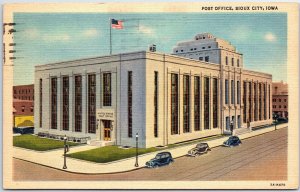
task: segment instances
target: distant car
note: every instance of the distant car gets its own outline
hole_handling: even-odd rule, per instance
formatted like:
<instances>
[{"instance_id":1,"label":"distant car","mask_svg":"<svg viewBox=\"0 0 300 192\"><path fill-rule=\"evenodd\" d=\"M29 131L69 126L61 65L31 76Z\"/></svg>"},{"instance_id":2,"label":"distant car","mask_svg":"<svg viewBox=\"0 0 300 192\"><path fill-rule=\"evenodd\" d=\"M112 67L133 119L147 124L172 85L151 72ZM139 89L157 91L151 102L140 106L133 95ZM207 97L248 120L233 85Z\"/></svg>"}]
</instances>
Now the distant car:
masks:
<instances>
[{"instance_id":1,"label":"distant car","mask_svg":"<svg viewBox=\"0 0 300 192\"><path fill-rule=\"evenodd\" d=\"M288 121L288 119L279 117L278 119L277 117L277 122L276 123L278 124L283 123L287 123Z\"/></svg>"},{"instance_id":2,"label":"distant car","mask_svg":"<svg viewBox=\"0 0 300 192\"><path fill-rule=\"evenodd\" d=\"M149 160L151 161L146 162L146 166L150 168L155 168L160 166L167 165L174 162L174 161L170 152L160 152L162 153L158 153L155 157L156 158Z\"/></svg>"},{"instance_id":3,"label":"distant car","mask_svg":"<svg viewBox=\"0 0 300 192\"><path fill-rule=\"evenodd\" d=\"M209 151L211 151L211 150L207 143L200 143L196 145L196 147L188 151L188 155L191 156L195 157L196 156L206 153Z\"/></svg>"},{"instance_id":4,"label":"distant car","mask_svg":"<svg viewBox=\"0 0 300 192\"><path fill-rule=\"evenodd\" d=\"M240 145L242 143L240 139L238 139L240 138L236 136L232 136L230 137L229 138L229 139L223 143L223 147L224 146L230 147Z\"/></svg>"}]
</instances>

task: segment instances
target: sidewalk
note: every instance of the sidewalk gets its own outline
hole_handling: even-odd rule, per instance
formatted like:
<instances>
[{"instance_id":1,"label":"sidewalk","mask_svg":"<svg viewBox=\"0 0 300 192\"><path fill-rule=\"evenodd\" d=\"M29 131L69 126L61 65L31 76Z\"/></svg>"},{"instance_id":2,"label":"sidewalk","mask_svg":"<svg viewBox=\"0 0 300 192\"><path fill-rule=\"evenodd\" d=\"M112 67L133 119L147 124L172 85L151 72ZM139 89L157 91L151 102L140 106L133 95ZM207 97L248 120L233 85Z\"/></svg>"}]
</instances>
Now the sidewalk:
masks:
<instances>
[{"instance_id":1,"label":"sidewalk","mask_svg":"<svg viewBox=\"0 0 300 192\"><path fill-rule=\"evenodd\" d=\"M97 163L74 159L72 158L67 158L67 169L64 171L79 173L93 174L102 173L112 173L128 171L136 169L135 164L135 157L130 158L109 163ZM62 170L64 160L63 157L63 149L46 152L39 152L31 150L24 149L16 147L13 147L13 157L24 160L50 167ZM173 158L175 158L186 155L188 150L194 147L195 143L190 145L181 146L166 150L172 153ZM275 130L274 126L273 126L240 135L239 136L240 139L244 139L265 133L270 132ZM155 157L156 152L150 153L139 156L138 160L140 167L143 167L147 161ZM70 148L70 153L76 152L83 151L96 148L95 146L84 145ZM225 137L217 139L208 141L207 142L210 147L214 147L222 145L223 143L229 137ZM288 124L281 124L275 128L279 129L289 126Z\"/></svg>"}]
</instances>

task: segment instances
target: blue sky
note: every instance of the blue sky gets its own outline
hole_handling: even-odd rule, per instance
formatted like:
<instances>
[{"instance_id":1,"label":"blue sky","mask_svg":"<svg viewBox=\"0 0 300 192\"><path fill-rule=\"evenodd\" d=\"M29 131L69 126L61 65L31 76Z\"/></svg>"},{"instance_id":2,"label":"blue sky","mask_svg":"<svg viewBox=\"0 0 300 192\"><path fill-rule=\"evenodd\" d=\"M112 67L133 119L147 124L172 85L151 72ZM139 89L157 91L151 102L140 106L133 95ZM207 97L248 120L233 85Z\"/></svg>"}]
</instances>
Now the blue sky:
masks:
<instances>
[{"instance_id":1,"label":"blue sky","mask_svg":"<svg viewBox=\"0 0 300 192\"><path fill-rule=\"evenodd\" d=\"M14 63L14 85L32 84L34 77L34 66L61 61L100 56L109 54L109 18L119 19L124 21L124 30L118 30L112 29L113 53L118 53L142 50L146 50L149 44L157 44L157 52L171 53L173 47L178 41L189 40L193 38L197 33L209 32L218 37L230 41L244 57L244 68L273 74L273 81L286 81L287 61L287 17L285 13L268 14L264 13L260 14L240 14L178 13L144 13L136 14L104 13L16 13L14 16L15 28L17 31L14 35L14 40L16 44L16 59Z\"/></svg>"}]
</instances>

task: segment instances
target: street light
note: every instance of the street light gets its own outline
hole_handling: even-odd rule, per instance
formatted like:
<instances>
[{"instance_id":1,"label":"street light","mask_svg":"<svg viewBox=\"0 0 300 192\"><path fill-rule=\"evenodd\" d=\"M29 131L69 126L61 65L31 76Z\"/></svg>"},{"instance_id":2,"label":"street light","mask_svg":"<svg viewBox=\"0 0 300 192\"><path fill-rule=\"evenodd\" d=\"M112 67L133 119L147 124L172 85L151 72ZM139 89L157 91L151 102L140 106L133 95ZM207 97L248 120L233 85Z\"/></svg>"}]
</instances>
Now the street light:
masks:
<instances>
[{"instance_id":1,"label":"street light","mask_svg":"<svg viewBox=\"0 0 300 192\"><path fill-rule=\"evenodd\" d=\"M66 141L67 143L67 139L66 134L63 139L64 139L64 164L63 169L67 169L66 162L66 156L67 150L67 146Z\"/></svg>"},{"instance_id":2,"label":"street light","mask_svg":"<svg viewBox=\"0 0 300 192\"><path fill-rule=\"evenodd\" d=\"M135 167L139 167L138 162L138 133L136 133L136 158Z\"/></svg>"},{"instance_id":3,"label":"street light","mask_svg":"<svg viewBox=\"0 0 300 192\"><path fill-rule=\"evenodd\" d=\"M275 129L276 131L277 119L276 117L274 124L275 122Z\"/></svg>"}]
</instances>

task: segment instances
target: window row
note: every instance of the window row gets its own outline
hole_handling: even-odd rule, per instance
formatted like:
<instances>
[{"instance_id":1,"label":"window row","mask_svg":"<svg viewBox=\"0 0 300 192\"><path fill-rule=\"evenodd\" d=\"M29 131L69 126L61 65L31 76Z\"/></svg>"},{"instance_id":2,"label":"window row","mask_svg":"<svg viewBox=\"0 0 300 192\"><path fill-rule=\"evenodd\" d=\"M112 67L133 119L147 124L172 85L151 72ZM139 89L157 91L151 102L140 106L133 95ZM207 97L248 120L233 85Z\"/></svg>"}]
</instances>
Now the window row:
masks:
<instances>
[{"instance_id":1,"label":"window row","mask_svg":"<svg viewBox=\"0 0 300 192\"><path fill-rule=\"evenodd\" d=\"M203 115L203 121L204 129L210 129L210 122L213 128L217 128L218 126L218 79L214 78L204 77L202 85L200 77L196 76L194 78L194 94L192 95L190 93L191 88L190 83L191 83L191 79L189 75L183 75L183 101L182 105L183 112L181 113L183 116L183 133L191 132L191 124L190 126L191 119L191 115L194 115L194 130L199 132L201 125L201 102L202 96L204 101L203 106L204 110ZM179 123L179 75L174 73L171 76L171 135L180 134ZM191 103L190 101L192 96L194 97L194 102L193 104L194 112L195 113L191 114ZM210 100L212 96L212 109L211 110ZM212 85L212 95L210 93L210 88ZM212 116L211 118L210 111L213 110ZM212 121L209 119L212 118Z\"/></svg>"},{"instance_id":2,"label":"window row","mask_svg":"<svg viewBox=\"0 0 300 192\"><path fill-rule=\"evenodd\" d=\"M230 102L231 104L235 104L236 101L236 104L240 104L240 94L241 96L240 87L240 81L236 81L236 85L235 86L235 81L233 80L232 79L230 84L231 90L230 95L229 95L229 80L227 79L225 79L225 104L229 104L229 97L230 96L231 96L231 102Z\"/></svg>"},{"instance_id":3,"label":"window row","mask_svg":"<svg viewBox=\"0 0 300 192\"><path fill-rule=\"evenodd\" d=\"M272 99L273 102L287 102L287 99Z\"/></svg>"},{"instance_id":4,"label":"window row","mask_svg":"<svg viewBox=\"0 0 300 192\"><path fill-rule=\"evenodd\" d=\"M233 58L231 58L231 66L235 66L235 59ZM227 57L226 55L225 60L225 64L228 65L229 65L228 55ZM239 67L240 67L240 61L238 58L236 61L236 66Z\"/></svg>"},{"instance_id":5,"label":"window row","mask_svg":"<svg viewBox=\"0 0 300 192\"><path fill-rule=\"evenodd\" d=\"M14 90L14 94L21 94L34 93L34 88L31 92L31 89L21 89L23 90L19 89L18 92L15 88Z\"/></svg>"},{"instance_id":6,"label":"window row","mask_svg":"<svg viewBox=\"0 0 300 192\"><path fill-rule=\"evenodd\" d=\"M211 49L211 46L206 46L208 47L202 46L201 49L203 50L207 49ZM177 50L175 51L176 53L180 52L184 52L184 51L182 48L181 50ZM195 51L198 49L196 48L190 48L190 51Z\"/></svg>"},{"instance_id":7,"label":"window row","mask_svg":"<svg viewBox=\"0 0 300 192\"><path fill-rule=\"evenodd\" d=\"M57 129L57 112L58 104L57 99L59 93L62 97L62 129L68 131L69 129L69 123L70 109L69 102L70 90L69 92L70 84L69 86L70 81L68 76L64 76L62 79L62 92L58 93L57 84L57 77L51 77L51 91L50 95L51 107L51 129ZM88 133L96 133L96 74L88 74L87 79L88 86L87 93L87 97ZM74 78L74 107L75 115L74 113L75 121L75 126L74 128L75 132L82 132L82 97L83 99L82 90L82 84L83 84L81 75L76 75ZM112 97L111 88L111 73L104 73L103 76L102 94L103 100L103 106L111 106ZM44 80L40 79L39 102L40 106L40 127L42 127L43 103L43 93L42 95L43 87L43 81Z\"/></svg>"},{"instance_id":8,"label":"window row","mask_svg":"<svg viewBox=\"0 0 300 192\"><path fill-rule=\"evenodd\" d=\"M283 108L281 107L286 108L288 107L285 105L281 106L283 105L278 105L278 108ZM277 107L277 105L273 105L272 107L276 109Z\"/></svg>"},{"instance_id":9,"label":"window row","mask_svg":"<svg viewBox=\"0 0 300 192\"><path fill-rule=\"evenodd\" d=\"M14 95L14 99L27 100L34 100L34 96L30 97L31 96L17 96L19 97L15 96Z\"/></svg>"}]
</instances>

